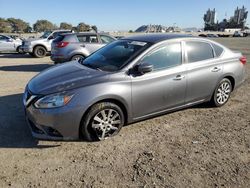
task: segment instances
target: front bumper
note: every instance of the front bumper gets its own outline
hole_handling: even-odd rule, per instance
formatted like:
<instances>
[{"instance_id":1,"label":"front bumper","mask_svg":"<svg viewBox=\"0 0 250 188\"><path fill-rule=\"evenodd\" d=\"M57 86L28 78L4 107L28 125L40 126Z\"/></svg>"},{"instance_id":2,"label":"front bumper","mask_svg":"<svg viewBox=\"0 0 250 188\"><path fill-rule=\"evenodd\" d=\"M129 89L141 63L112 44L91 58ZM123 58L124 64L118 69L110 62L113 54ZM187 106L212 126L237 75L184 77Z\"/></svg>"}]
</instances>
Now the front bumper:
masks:
<instances>
[{"instance_id":1,"label":"front bumper","mask_svg":"<svg viewBox=\"0 0 250 188\"><path fill-rule=\"evenodd\" d=\"M24 99L24 104L25 114L26 120L30 128L33 137L40 139L53 140L79 140L79 129L82 117L82 109L73 106L67 105L63 107L50 109L39 109L35 108L32 102L27 107Z\"/></svg>"}]
</instances>

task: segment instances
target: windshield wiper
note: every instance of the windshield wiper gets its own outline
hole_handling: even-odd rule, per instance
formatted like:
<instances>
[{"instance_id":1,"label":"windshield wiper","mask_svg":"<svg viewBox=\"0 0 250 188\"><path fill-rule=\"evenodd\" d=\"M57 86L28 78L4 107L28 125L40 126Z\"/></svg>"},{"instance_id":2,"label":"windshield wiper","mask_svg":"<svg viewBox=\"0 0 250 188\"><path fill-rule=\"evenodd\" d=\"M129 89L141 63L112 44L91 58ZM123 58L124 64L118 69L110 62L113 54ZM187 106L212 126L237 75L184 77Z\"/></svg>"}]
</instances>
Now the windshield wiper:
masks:
<instances>
[{"instance_id":1,"label":"windshield wiper","mask_svg":"<svg viewBox=\"0 0 250 188\"><path fill-rule=\"evenodd\" d=\"M102 71L101 69L90 64L81 64L89 68L97 70Z\"/></svg>"}]
</instances>

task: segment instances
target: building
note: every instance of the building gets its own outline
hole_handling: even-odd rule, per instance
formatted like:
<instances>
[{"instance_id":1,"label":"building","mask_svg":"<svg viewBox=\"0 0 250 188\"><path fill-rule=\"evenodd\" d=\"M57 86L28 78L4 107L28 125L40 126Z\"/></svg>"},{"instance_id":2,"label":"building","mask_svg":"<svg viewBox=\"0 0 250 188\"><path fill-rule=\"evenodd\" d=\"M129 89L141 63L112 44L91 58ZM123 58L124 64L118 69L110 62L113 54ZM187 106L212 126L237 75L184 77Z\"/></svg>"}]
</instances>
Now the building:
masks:
<instances>
[{"instance_id":1,"label":"building","mask_svg":"<svg viewBox=\"0 0 250 188\"><path fill-rule=\"evenodd\" d=\"M204 28L205 32L206 30L215 31L224 31L224 30L229 28L234 29L239 29L244 30L248 12L247 12L245 7L243 6L242 8L238 8L238 6L234 12L234 16L232 16L229 20L227 19L223 19L219 24L218 21L216 19L216 13L215 9L212 10L208 9L203 18L205 26Z\"/></svg>"},{"instance_id":2,"label":"building","mask_svg":"<svg viewBox=\"0 0 250 188\"><path fill-rule=\"evenodd\" d=\"M216 13L215 8L212 10L208 9L206 13L206 15L205 13L203 19L205 23L205 24L210 25L216 24L217 20L216 15L217 17Z\"/></svg>"},{"instance_id":3,"label":"building","mask_svg":"<svg viewBox=\"0 0 250 188\"><path fill-rule=\"evenodd\" d=\"M237 25L244 25L246 21L247 17L248 11L245 10L247 9L243 6L240 10L237 6L237 8L234 13L233 20Z\"/></svg>"}]
</instances>

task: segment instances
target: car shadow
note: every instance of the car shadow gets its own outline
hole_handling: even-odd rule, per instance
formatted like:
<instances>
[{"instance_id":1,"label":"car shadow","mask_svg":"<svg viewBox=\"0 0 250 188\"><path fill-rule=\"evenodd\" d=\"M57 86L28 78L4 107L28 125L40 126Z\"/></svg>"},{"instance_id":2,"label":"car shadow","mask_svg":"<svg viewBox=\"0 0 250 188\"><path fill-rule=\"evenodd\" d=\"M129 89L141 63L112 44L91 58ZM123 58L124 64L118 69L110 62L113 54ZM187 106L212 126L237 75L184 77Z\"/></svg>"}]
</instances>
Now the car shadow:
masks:
<instances>
[{"instance_id":1,"label":"car shadow","mask_svg":"<svg viewBox=\"0 0 250 188\"><path fill-rule=\"evenodd\" d=\"M14 59L19 58L35 58L31 56L32 55L26 54L12 53L0 53L0 59L3 58L16 58Z\"/></svg>"},{"instance_id":2,"label":"car shadow","mask_svg":"<svg viewBox=\"0 0 250 188\"><path fill-rule=\"evenodd\" d=\"M4 66L0 67L0 71L13 71L17 72L15 71L24 72L41 72L41 71L50 67L54 65L50 64L32 64L30 65L18 65L8 66Z\"/></svg>"},{"instance_id":3,"label":"car shadow","mask_svg":"<svg viewBox=\"0 0 250 188\"><path fill-rule=\"evenodd\" d=\"M31 134L28 125L26 124L23 107L22 104L22 94L20 93L21 94L17 94L5 96L0 96L0 148L41 148L39 149L55 147L61 146L59 145L52 144L50 145L40 145L38 140L34 139Z\"/></svg>"}]
</instances>

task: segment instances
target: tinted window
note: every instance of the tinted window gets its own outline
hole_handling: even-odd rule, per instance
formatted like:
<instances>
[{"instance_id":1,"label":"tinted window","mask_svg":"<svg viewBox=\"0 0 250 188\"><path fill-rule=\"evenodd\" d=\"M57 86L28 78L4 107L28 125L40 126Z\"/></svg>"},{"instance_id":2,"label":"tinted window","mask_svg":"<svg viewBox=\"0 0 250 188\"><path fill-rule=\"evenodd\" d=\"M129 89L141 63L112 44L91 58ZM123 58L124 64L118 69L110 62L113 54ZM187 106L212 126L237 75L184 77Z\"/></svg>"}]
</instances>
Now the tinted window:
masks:
<instances>
[{"instance_id":1,"label":"tinted window","mask_svg":"<svg viewBox=\"0 0 250 188\"><path fill-rule=\"evenodd\" d=\"M60 35L54 39L53 42L61 42L64 38L65 37Z\"/></svg>"},{"instance_id":2,"label":"tinted window","mask_svg":"<svg viewBox=\"0 0 250 188\"><path fill-rule=\"evenodd\" d=\"M114 39L110 37L105 35L102 35L100 36L102 43L110 43L114 41Z\"/></svg>"},{"instance_id":3,"label":"tinted window","mask_svg":"<svg viewBox=\"0 0 250 188\"><path fill-rule=\"evenodd\" d=\"M155 50L146 56L142 59L142 62L151 64L154 66L154 70L164 69L164 68L176 66L181 64L182 60L181 48L181 44L179 43L170 43L172 44L167 44L167 45L156 50Z\"/></svg>"},{"instance_id":4,"label":"tinted window","mask_svg":"<svg viewBox=\"0 0 250 188\"><path fill-rule=\"evenodd\" d=\"M188 62L195 62L204 60L213 58L214 57L212 48L209 43L199 42L186 42L186 47L188 59Z\"/></svg>"},{"instance_id":5,"label":"tinted window","mask_svg":"<svg viewBox=\"0 0 250 188\"><path fill-rule=\"evenodd\" d=\"M7 40L8 38L8 37L0 35L0 40Z\"/></svg>"},{"instance_id":6,"label":"tinted window","mask_svg":"<svg viewBox=\"0 0 250 188\"><path fill-rule=\"evenodd\" d=\"M77 36L77 37L80 43L81 42L89 42L89 38L86 37L88 36L86 36L80 35L82 36Z\"/></svg>"},{"instance_id":7,"label":"tinted window","mask_svg":"<svg viewBox=\"0 0 250 188\"><path fill-rule=\"evenodd\" d=\"M80 42L82 42L85 43L83 42L88 43L97 43L98 41L98 39L96 35L78 35L77 37L79 41Z\"/></svg>"},{"instance_id":8,"label":"tinted window","mask_svg":"<svg viewBox=\"0 0 250 188\"><path fill-rule=\"evenodd\" d=\"M222 53L224 51L223 48L215 44L212 44L213 47L216 55L218 58Z\"/></svg>"}]
</instances>

